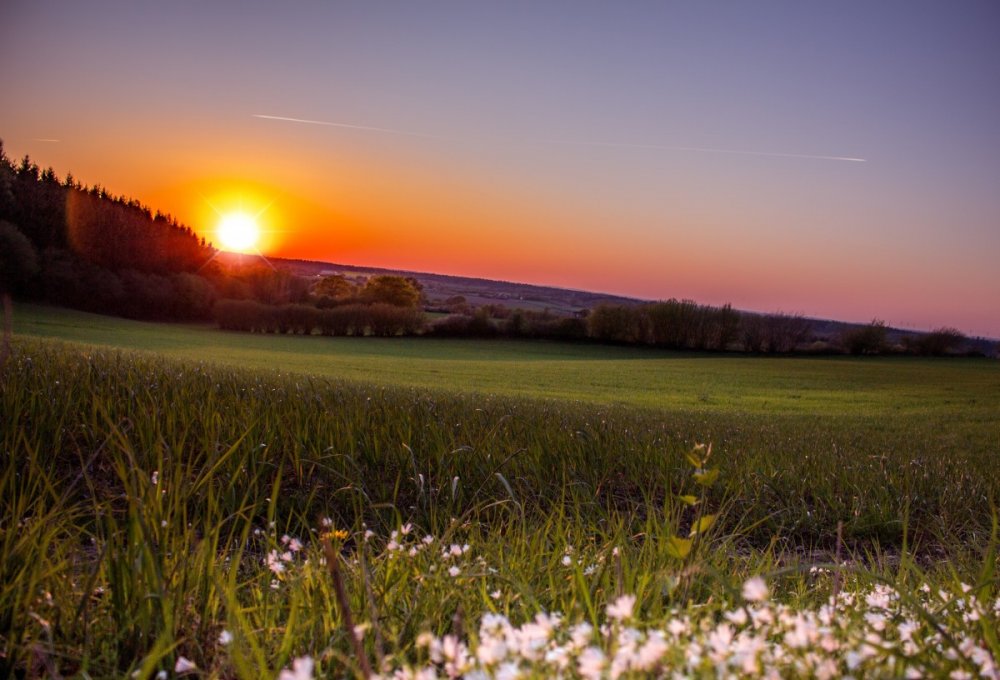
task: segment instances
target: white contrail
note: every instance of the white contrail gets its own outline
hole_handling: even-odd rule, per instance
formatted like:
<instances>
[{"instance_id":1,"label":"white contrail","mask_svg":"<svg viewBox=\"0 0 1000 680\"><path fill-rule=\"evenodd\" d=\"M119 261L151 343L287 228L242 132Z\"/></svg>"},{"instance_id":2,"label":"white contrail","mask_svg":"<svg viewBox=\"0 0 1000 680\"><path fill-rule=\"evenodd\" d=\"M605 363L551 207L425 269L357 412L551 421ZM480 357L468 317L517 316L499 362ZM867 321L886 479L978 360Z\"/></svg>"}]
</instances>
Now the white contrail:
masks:
<instances>
[{"instance_id":1,"label":"white contrail","mask_svg":"<svg viewBox=\"0 0 1000 680\"><path fill-rule=\"evenodd\" d=\"M58 143L63 140L51 138L32 138L32 141L47 143Z\"/></svg>"},{"instance_id":2,"label":"white contrail","mask_svg":"<svg viewBox=\"0 0 1000 680\"><path fill-rule=\"evenodd\" d=\"M399 135L432 139L439 139L441 138L431 135L395 129L367 126L336 122L304 119L290 117L259 114L252 114L252 117L262 119L296 123L334 127L370 131Z\"/></svg>"},{"instance_id":3,"label":"white contrail","mask_svg":"<svg viewBox=\"0 0 1000 680\"><path fill-rule=\"evenodd\" d=\"M854 162L867 162L867 159L855 157L820 155L735 149L728 149L661 145L651 144L604 142L568 141L559 140L554 142L558 144L627 148L677 151L688 151L710 153L747 155L777 157L843 161Z\"/></svg>"},{"instance_id":4,"label":"white contrail","mask_svg":"<svg viewBox=\"0 0 1000 680\"><path fill-rule=\"evenodd\" d=\"M542 143L553 144L645 149L673 151L687 151L707 153L746 155L855 162L867 162L867 159L855 157L805 154L748 150L677 146L633 143L576 141L562 140L547 140ZM429 139L456 141L451 138L403 130L308 119L261 114L251 114L255 118L278 121L353 129Z\"/></svg>"}]
</instances>

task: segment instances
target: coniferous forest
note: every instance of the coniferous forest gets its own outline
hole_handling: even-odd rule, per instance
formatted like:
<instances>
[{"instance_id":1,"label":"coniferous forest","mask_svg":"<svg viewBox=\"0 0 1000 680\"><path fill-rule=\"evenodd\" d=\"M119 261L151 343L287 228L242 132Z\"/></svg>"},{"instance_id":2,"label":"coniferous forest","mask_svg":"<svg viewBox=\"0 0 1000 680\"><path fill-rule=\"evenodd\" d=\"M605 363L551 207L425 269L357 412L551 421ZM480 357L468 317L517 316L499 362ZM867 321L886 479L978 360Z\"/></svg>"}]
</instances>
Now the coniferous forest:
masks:
<instances>
[{"instance_id":1,"label":"coniferous forest","mask_svg":"<svg viewBox=\"0 0 1000 680\"><path fill-rule=\"evenodd\" d=\"M212 318L215 301L222 298L251 299L272 304L296 302L307 296L307 284L286 272L275 271L263 264L244 266L238 271L228 269L214 258L215 252L211 245L173 217L151 209L136 200L112 194L99 185L86 186L70 175L60 180L51 168L43 170L26 155L19 163L8 159L0 142L0 250L3 254L4 287L18 299L37 301L108 314L152 320L196 320Z\"/></svg>"}]
</instances>

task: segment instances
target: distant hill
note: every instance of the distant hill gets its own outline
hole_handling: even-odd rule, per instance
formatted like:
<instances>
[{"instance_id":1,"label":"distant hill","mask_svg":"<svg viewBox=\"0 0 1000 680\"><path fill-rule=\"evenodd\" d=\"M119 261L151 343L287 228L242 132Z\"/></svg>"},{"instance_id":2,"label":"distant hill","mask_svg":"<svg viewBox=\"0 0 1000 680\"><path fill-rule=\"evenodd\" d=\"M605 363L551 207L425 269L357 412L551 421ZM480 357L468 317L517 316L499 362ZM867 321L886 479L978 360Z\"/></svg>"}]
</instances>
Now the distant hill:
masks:
<instances>
[{"instance_id":1,"label":"distant hill","mask_svg":"<svg viewBox=\"0 0 1000 680\"><path fill-rule=\"evenodd\" d=\"M582 314L600 304L640 305L650 300L594 292L487 279L317 261L268 257L268 261L276 268L305 277L319 277L327 275L342 274L348 278L361 280L374 275L387 274L414 278L422 285L430 307L444 306L445 301L456 296L463 296L469 304L475 307L492 304L502 304L510 308L543 311L569 316ZM846 331L865 326L862 324L810 317L812 336L819 341L834 341ZM997 339L966 338L966 349L989 356L997 356ZM890 345L899 344L905 336L921 336L925 332L889 327L886 338ZM247 257L220 252L219 257L225 260Z\"/></svg>"},{"instance_id":2,"label":"distant hill","mask_svg":"<svg viewBox=\"0 0 1000 680\"><path fill-rule=\"evenodd\" d=\"M268 257L268 261L277 268L305 277L317 277L336 274L341 274L351 279L387 274L414 278L422 285L430 307L444 305L445 301L456 296L463 296L469 304L476 307L491 304L502 304L508 307L541 311L548 310L553 313L570 316L604 303L623 305L637 305L645 301L639 299L606 294L512 282L429 273L303 260ZM246 257L220 253L220 259L229 260L235 257Z\"/></svg>"}]
</instances>

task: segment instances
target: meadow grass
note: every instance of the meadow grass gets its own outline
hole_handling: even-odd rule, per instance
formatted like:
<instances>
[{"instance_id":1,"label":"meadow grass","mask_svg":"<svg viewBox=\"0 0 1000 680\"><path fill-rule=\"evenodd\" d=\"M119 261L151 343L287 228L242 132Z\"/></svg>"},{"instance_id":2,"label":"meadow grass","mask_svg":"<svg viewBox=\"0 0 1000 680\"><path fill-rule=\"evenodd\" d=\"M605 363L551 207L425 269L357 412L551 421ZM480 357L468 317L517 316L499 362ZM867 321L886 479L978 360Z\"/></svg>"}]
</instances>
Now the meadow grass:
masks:
<instances>
[{"instance_id":1,"label":"meadow grass","mask_svg":"<svg viewBox=\"0 0 1000 680\"><path fill-rule=\"evenodd\" d=\"M51 338L89 344L155 352L159 356L352 380L383 386L403 386L510 396L521 396L710 413L831 416L866 416L905 415L948 417L960 431L965 421L996 420L1000 407L1000 362L986 359L929 360L922 358L781 357L769 358L667 351L644 348L516 340L467 340L419 338L341 338L264 335L220 331L213 326L147 323L47 307L20 305L15 309L14 328L18 336Z\"/></svg>"},{"instance_id":2,"label":"meadow grass","mask_svg":"<svg viewBox=\"0 0 1000 680\"><path fill-rule=\"evenodd\" d=\"M274 358L269 371L38 338L18 338L0 377L2 545L0 571L0 671L6 676L150 677L175 674L251 678L316 674L338 678L363 673L362 658L378 672L419 675L568 676L761 674L770 669L785 675L997 673L996 498L997 418L988 377L963 390L964 363L948 362L917 370L948 373L971 406L958 409L943 389L889 370L880 380L914 401L904 410L831 406L833 414L610 404L411 386L402 381L381 385L306 374ZM330 567L338 567L364 651L357 653ZM515 353L589 353L605 348L498 344ZM743 600L744 580L765 575L771 598ZM200 328L165 327L176 338L229 336ZM411 342L411 364L438 350ZM153 342L150 329L130 327L139 340ZM644 364L668 359L603 359ZM779 374L786 363L761 360Z\"/></svg>"}]
</instances>

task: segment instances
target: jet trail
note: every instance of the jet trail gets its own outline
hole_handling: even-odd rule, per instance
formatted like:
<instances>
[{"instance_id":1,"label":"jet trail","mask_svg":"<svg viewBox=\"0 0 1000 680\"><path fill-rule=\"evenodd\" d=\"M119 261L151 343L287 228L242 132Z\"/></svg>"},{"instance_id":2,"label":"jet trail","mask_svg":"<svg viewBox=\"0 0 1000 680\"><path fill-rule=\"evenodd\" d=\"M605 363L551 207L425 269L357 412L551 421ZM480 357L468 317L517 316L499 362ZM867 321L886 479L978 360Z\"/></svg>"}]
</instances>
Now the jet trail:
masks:
<instances>
[{"instance_id":1,"label":"jet trail","mask_svg":"<svg viewBox=\"0 0 1000 680\"><path fill-rule=\"evenodd\" d=\"M776 152L736 149L729 149L632 143L575 141L567 140L543 140L539 143L550 144L659 150L742 155L856 162L867 162L867 159L854 157ZM455 141L455 139L403 130L308 119L260 114L251 114L254 118L277 121L361 130L428 139Z\"/></svg>"},{"instance_id":2,"label":"jet trail","mask_svg":"<svg viewBox=\"0 0 1000 680\"><path fill-rule=\"evenodd\" d=\"M252 117L262 119L296 123L352 129L377 132L430 139L442 139L433 135L411 132L402 130L351 124L336 122L306 119L260 114L252 114Z\"/></svg>"},{"instance_id":3,"label":"jet trail","mask_svg":"<svg viewBox=\"0 0 1000 680\"><path fill-rule=\"evenodd\" d=\"M867 159L855 157L820 155L748 150L676 146L649 144L606 142L568 141L560 140L553 143L569 145L648 149L655 150L680 151L689 151L707 153L728 154L794 158L856 162L867 162Z\"/></svg>"}]
</instances>

